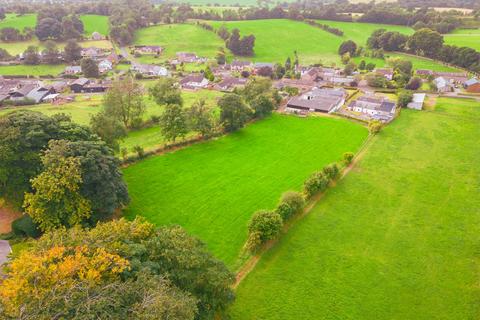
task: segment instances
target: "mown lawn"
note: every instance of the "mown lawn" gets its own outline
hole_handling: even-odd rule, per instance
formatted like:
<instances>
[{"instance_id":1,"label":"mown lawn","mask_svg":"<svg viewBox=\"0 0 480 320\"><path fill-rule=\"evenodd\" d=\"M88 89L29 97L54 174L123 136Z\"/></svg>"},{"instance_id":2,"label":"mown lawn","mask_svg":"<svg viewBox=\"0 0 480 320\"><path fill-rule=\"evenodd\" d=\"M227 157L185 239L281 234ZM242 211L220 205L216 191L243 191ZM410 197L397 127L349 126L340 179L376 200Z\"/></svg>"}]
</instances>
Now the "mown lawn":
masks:
<instances>
[{"instance_id":1,"label":"mown lawn","mask_svg":"<svg viewBox=\"0 0 480 320\"><path fill-rule=\"evenodd\" d=\"M254 270L238 288L236 302L230 311L231 319L369 319L453 319L477 319L480 314L478 276L480 261L478 246L480 239L479 157L478 138L480 131L480 103L467 100L458 100L439 98L435 112L403 110L401 117L379 134L361 161L347 177L330 190L309 215L295 225L274 248L264 255Z\"/></svg>"},{"instance_id":2,"label":"mown lawn","mask_svg":"<svg viewBox=\"0 0 480 320\"><path fill-rule=\"evenodd\" d=\"M95 31L105 36L109 35L109 25L108 16L96 15L81 15L80 18L84 25L84 32L86 36L90 37Z\"/></svg>"},{"instance_id":3,"label":"mown lawn","mask_svg":"<svg viewBox=\"0 0 480 320\"><path fill-rule=\"evenodd\" d=\"M165 48L160 60L174 58L177 52L195 52L198 56L214 58L219 48L224 46L224 42L214 33L192 24L174 24L172 25L160 25L142 29L138 31L135 36L135 44L140 45L159 45Z\"/></svg>"},{"instance_id":4,"label":"mown lawn","mask_svg":"<svg viewBox=\"0 0 480 320\"><path fill-rule=\"evenodd\" d=\"M304 180L313 172L334 161L340 160L344 152L356 151L367 136L366 128L345 120L321 117L299 118L292 116L274 115L269 118L250 125L239 132L210 141L185 148L176 152L149 158L125 169L124 173L132 201L125 213L127 217L132 218L136 215L144 216L150 221L158 225L178 224L184 227L192 234L200 238L216 256L225 262L233 268L246 238L246 225L252 214L259 209L273 209L281 194L289 189L300 190Z\"/></svg>"}]
</instances>

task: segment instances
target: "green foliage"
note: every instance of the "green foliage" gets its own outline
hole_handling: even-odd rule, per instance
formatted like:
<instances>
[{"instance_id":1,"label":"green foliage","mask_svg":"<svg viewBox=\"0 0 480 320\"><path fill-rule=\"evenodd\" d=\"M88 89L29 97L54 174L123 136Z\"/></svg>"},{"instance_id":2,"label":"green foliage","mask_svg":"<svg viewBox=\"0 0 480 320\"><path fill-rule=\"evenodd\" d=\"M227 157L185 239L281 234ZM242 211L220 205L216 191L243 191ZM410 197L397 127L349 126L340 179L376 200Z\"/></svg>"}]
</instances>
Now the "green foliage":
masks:
<instances>
[{"instance_id":1,"label":"green foliage","mask_svg":"<svg viewBox=\"0 0 480 320\"><path fill-rule=\"evenodd\" d=\"M370 133L370 134L374 135L380 132L383 126L383 124L378 120L370 120L368 124L368 129Z\"/></svg>"},{"instance_id":2,"label":"green foliage","mask_svg":"<svg viewBox=\"0 0 480 320\"><path fill-rule=\"evenodd\" d=\"M88 58L83 58L81 61L81 66L83 75L88 78L98 78L99 76L99 70L97 62L95 60Z\"/></svg>"},{"instance_id":3,"label":"green foliage","mask_svg":"<svg viewBox=\"0 0 480 320\"><path fill-rule=\"evenodd\" d=\"M272 102L271 98L264 94L258 96L253 100L251 104L251 108L252 108L254 113L254 117L258 118L262 118L271 114L275 107L274 103Z\"/></svg>"},{"instance_id":4,"label":"green foliage","mask_svg":"<svg viewBox=\"0 0 480 320\"><path fill-rule=\"evenodd\" d=\"M251 112L250 108L245 104L241 96L236 94L228 94L219 99L218 104L221 110L220 118L220 122L224 128L228 132L232 132L237 130L243 127L250 118Z\"/></svg>"},{"instance_id":5,"label":"green foliage","mask_svg":"<svg viewBox=\"0 0 480 320\"><path fill-rule=\"evenodd\" d=\"M32 219L28 214L24 214L23 216L13 221L11 226L13 231L15 235L20 236L24 236L28 237L35 238L39 237L41 235L41 231L39 230L38 226Z\"/></svg>"},{"instance_id":6,"label":"green foliage","mask_svg":"<svg viewBox=\"0 0 480 320\"><path fill-rule=\"evenodd\" d=\"M213 113L211 109L206 106L204 98L194 102L192 106L187 110L188 118L188 126L190 130L200 133L204 137L209 135L213 133L215 129L215 122Z\"/></svg>"},{"instance_id":7,"label":"green foliage","mask_svg":"<svg viewBox=\"0 0 480 320\"><path fill-rule=\"evenodd\" d=\"M63 56L66 61L71 63L76 61L80 61L82 57L81 52L81 48L79 44L74 40L70 38L64 48Z\"/></svg>"},{"instance_id":8,"label":"green foliage","mask_svg":"<svg viewBox=\"0 0 480 320\"><path fill-rule=\"evenodd\" d=\"M171 104L166 106L164 113L161 115L159 123L162 131L162 133L166 140L174 142L179 137L184 137L188 132L187 120L186 113L185 109L180 105L176 104Z\"/></svg>"},{"instance_id":9,"label":"green foliage","mask_svg":"<svg viewBox=\"0 0 480 320\"><path fill-rule=\"evenodd\" d=\"M117 151L119 150L119 143L118 141L127 136L127 131L124 125L121 121L115 117L111 115L106 113L104 110L98 113L91 116L90 123L93 132L97 134L105 143L113 149Z\"/></svg>"},{"instance_id":10,"label":"green foliage","mask_svg":"<svg viewBox=\"0 0 480 320\"><path fill-rule=\"evenodd\" d=\"M247 247L250 251L254 251L258 249L260 245L264 243L269 240L275 239L281 231L283 224L282 217L278 213L270 211L266 211L262 210L264 211L259 211L254 214L251 219L248 226L249 235L249 239L247 242Z\"/></svg>"},{"instance_id":11,"label":"green foliage","mask_svg":"<svg viewBox=\"0 0 480 320\"><path fill-rule=\"evenodd\" d=\"M338 50L339 55L343 56L344 55L348 53L352 57L356 55L357 48L357 44L354 41L350 40L346 40L348 41L344 41L340 46Z\"/></svg>"},{"instance_id":12,"label":"green foliage","mask_svg":"<svg viewBox=\"0 0 480 320\"><path fill-rule=\"evenodd\" d=\"M69 227L83 222L91 216L91 207L89 201L80 194L80 186L82 182L79 159L71 157L58 157L47 151L42 158L44 171L31 181L34 192L25 194L24 206L26 214L32 217L33 220L43 232L64 226ZM58 144L54 141L50 141L49 148L65 148L65 140Z\"/></svg>"},{"instance_id":13,"label":"green foliage","mask_svg":"<svg viewBox=\"0 0 480 320\"><path fill-rule=\"evenodd\" d=\"M74 123L66 116L62 115L58 115L51 117L46 116L38 112L22 110L9 113L0 117L0 196L5 198L17 205L22 205L24 193L30 191L30 180L41 172L42 167L40 159L40 154L47 146L50 139L59 140L63 139L72 141L83 140L94 141L98 139L87 127L81 126Z\"/></svg>"},{"instance_id":14,"label":"green foliage","mask_svg":"<svg viewBox=\"0 0 480 320\"><path fill-rule=\"evenodd\" d=\"M328 186L329 182L329 180L327 176L322 172L314 172L304 183L303 192L306 198L308 199L312 197L317 193L325 191Z\"/></svg>"},{"instance_id":15,"label":"green foliage","mask_svg":"<svg viewBox=\"0 0 480 320\"><path fill-rule=\"evenodd\" d=\"M344 162L347 166L351 164L353 160L355 155L354 154L353 152L345 152L343 156L343 160Z\"/></svg>"},{"instance_id":16,"label":"green foliage","mask_svg":"<svg viewBox=\"0 0 480 320\"><path fill-rule=\"evenodd\" d=\"M300 193L293 191L288 191L281 196L280 202L276 208L276 212L282 217L283 221L287 221L290 218L296 214L300 213L303 208L305 204L304 199Z\"/></svg>"},{"instance_id":17,"label":"green foliage","mask_svg":"<svg viewBox=\"0 0 480 320\"><path fill-rule=\"evenodd\" d=\"M335 163L328 165L323 168L323 173L328 180L333 181L331 180L336 180L339 176L340 171L338 165Z\"/></svg>"},{"instance_id":18,"label":"green foliage","mask_svg":"<svg viewBox=\"0 0 480 320\"><path fill-rule=\"evenodd\" d=\"M398 94L398 105L403 108L407 107L407 106L413 99L413 92L409 90L401 90Z\"/></svg>"},{"instance_id":19,"label":"green foliage","mask_svg":"<svg viewBox=\"0 0 480 320\"><path fill-rule=\"evenodd\" d=\"M137 153L137 157L140 159L144 158L145 157L145 153L144 149L140 146L139 145L135 145L133 148L133 151Z\"/></svg>"},{"instance_id":20,"label":"green foliage","mask_svg":"<svg viewBox=\"0 0 480 320\"><path fill-rule=\"evenodd\" d=\"M173 78L169 78L165 77L166 78L160 78L154 86L149 89L150 94L158 105L165 105L174 104L183 105L183 101L181 95L181 91Z\"/></svg>"},{"instance_id":21,"label":"green foliage","mask_svg":"<svg viewBox=\"0 0 480 320\"><path fill-rule=\"evenodd\" d=\"M375 88L385 88L387 84L387 81L385 77L381 75L373 74L369 74L366 78L368 85Z\"/></svg>"},{"instance_id":22,"label":"green foliage","mask_svg":"<svg viewBox=\"0 0 480 320\"><path fill-rule=\"evenodd\" d=\"M431 57L437 57L443 45L444 40L442 36L437 32L427 28L425 28L416 31L408 40L408 47L414 52L420 55Z\"/></svg>"},{"instance_id":23,"label":"green foliage","mask_svg":"<svg viewBox=\"0 0 480 320\"><path fill-rule=\"evenodd\" d=\"M27 65L38 65L40 62L40 56L38 52L38 48L34 46L29 46L24 52L23 54L24 58L24 63Z\"/></svg>"},{"instance_id":24,"label":"green foliage","mask_svg":"<svg viewBox=\"0 0 480 320\"><path fill-rule=\"evenodd\" d=\"M141 84L137 82L131 77L124 78L126 79L115 81L105 95L103 100L105 113L114 119L123 123L126 128L131 128L142 119L146 109L143 97L143 90Z\"/></svg>"}]
</instances>

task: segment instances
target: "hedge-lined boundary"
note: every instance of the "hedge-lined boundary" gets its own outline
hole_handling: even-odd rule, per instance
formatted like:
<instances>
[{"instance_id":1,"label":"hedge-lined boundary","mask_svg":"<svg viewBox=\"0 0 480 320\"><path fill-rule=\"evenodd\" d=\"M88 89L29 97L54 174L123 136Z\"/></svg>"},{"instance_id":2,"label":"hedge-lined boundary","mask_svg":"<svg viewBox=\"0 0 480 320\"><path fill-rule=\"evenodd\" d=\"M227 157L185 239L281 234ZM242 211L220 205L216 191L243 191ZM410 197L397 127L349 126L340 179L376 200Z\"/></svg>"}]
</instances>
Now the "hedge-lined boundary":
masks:
<instances>
[{"instance_id":1,"label":"hedge-lined boundary","mask_svg":"<svg viewBox=\"0 0 480 320\"><path fill-rule=\"evenodd\" d=\"M304 22L312 26L317 27L325 31L335 35L338 36L342 37L344 34L344 32L340 29L332 27L326 24L322 24L310 19L305 19Z\"/></svg>"},{"instance_id":2,"label":"hedge-lined boundary","mask_svg":"<svg viewBox=\"0 0 480 320\"><path fill-rule=\"evenodd\" d=\"M317 171L311 174L304 182L302 193L292 191L288 191L282 195L278 205L274 210L261 210L256 212L252 217L248 226L248 237L244 249L254 254L263 248L268 241L277 239L286 223L291 219L304 211L306 203L318 194L325 192L340 176L343 170L351 164L355 155L351 152L346 152L341 161L337 163L333 163L324 167L321 171Z\"/></svg>"}]
</instances>

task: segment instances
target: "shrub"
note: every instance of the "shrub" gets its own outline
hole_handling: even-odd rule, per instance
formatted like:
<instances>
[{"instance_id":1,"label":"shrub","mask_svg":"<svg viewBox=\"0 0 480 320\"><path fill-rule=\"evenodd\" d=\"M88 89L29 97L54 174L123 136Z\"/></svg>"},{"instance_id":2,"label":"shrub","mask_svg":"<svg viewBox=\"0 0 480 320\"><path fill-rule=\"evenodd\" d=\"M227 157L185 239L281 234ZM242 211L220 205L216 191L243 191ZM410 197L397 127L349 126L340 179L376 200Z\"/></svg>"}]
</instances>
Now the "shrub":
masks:
<instances>
[{"instance_id":1,"label":"shrub","mask_svg":"<svg viewBox=\"0 0 480 320\"><path fill-rule=\"evenodd\" d=\"M337 164L335 163L333 163L323 168L323 172L327 179L330 180L334 180L339 177L338 176L340 172L340 171Z\"/></svg>"},{"instance_id":2,"label":"shrub","mask_svg":"<svg viewBox=\"0 0 480 320\"><path fill-rule=\"evenodd\" d=\"M370 134L374 135L380 132L382 128L382 124L380 121L376 120L373 120L368 123L368 129L370 133Z\"/></svg>"},{"instance_id":3,"label":"shrub","mask_svg":"<svg viewBox=\"0 0 480 320\"><path fill-rule=\"evenodd\" d=\"M354 153L350 152L346 152L345 154L344 152L343 159L345 164L347 165L351 164L351 161L352 163L354 157Z\"/></svg>"},{"instance_id":4,"label":"shrub","mask_svg":"<svg viewBox=\"0 0 480 320\"><path fill-rule=\"evenodd\" d=\"M141 146L137 145L133 147L133 151L137 153L138 158L140 159L144 158L145 154L145 152L143 148Z\"/></svg>"},{"instance_id":5,"label":"shrub","mask_svg":"<svg viewBox=\"0 0 480 320\"><path fill-rule=\"evenodd\" d=\"M12 229L15 235L20 236L26 236L34 238L40 237L41 233L37 226L29 215L26 214L12 222Z\"/></svg>"},{"instance_id":6,"label":"shrub","mask_svg":"<svg viewBox=\"0 0 480 320\"><path fill-rule=\"evenodd\" d=\"M305 181L304 186L304 192L306 199L310 198L317 193L320 192L324 191L327 187L329 182L329 180L325 175L323 172L315 172Z\"/></svg>"},{"instance_id":7,"label":"shrub","mask_svg":"<svg viewBox=\"0 0 480 320\"><path fill-rule=\"evenodd\" d=\"M303 198L301 194L297 192L293 191L288 191L282 195L281 199L276 211L283 219L285 221L294 215L300 212L303 208L305 203Z\"/></svg>"},{"instance_id":8,"label":"shrub","mask_svg":"<svg viewBox=\"0 0 480 320\"><path fill-rule=\"evenodd\" d=\"M248 226L249 235L249 239L247 241L247 248L252 251L256 250L259 246L267 241L275 238L280 232L283 225L282 217L278 213L270 211L261 210L255 213L251 219Z\"/></svg>"}]
</instances>

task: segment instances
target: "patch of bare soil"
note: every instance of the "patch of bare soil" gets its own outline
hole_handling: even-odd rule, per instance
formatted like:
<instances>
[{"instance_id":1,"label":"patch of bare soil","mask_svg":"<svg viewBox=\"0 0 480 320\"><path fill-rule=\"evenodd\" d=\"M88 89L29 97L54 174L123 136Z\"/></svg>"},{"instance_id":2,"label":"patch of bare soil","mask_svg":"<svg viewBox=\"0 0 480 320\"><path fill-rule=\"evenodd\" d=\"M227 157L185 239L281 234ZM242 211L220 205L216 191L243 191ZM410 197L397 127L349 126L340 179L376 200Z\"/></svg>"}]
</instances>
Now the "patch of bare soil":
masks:
<instances>
[{"instance_id":1,"label":"patch of bare soil","mask_svg":"<svg viewBox=\"0 0 480 320\"><path fill-rule=\"evenodd\" d=\"M22 216L22 213L6 207L0 207L0 234L8 233L11 232L11 223L18 218Z\"/></svg>"}]
</instances>

